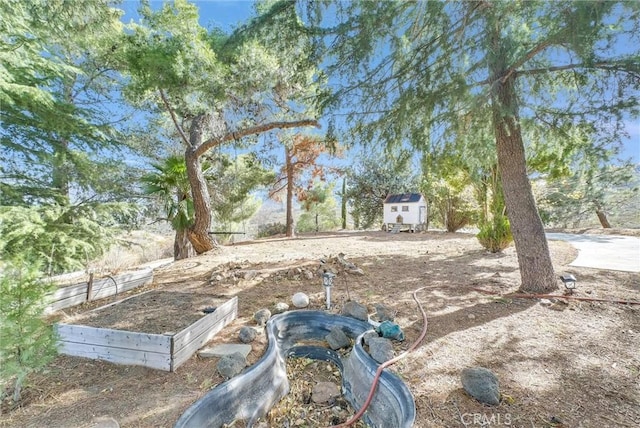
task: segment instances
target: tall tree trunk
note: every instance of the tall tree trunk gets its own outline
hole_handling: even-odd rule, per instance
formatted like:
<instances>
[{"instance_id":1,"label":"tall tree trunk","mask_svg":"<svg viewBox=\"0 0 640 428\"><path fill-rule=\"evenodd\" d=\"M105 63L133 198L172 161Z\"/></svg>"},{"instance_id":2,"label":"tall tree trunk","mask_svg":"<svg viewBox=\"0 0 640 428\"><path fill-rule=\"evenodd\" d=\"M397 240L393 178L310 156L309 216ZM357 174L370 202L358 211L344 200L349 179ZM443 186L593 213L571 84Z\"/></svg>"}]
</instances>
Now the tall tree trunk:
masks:
<instances>
[{"instance_id":1,"label":"tall tree trunk","mask_svg":"<svg viewBox=\"0 0 640 428\"><path fill-rule=\"evenodd\" d=\"M343 178L342 188L341 203L341 213L342 225L342 229L345 230L347 229L347 209L346 188L346 180L347 179Z\"/></svg>"},{"instance_id":2,"label":"tall tree trunk","mask_svg":"<svg viewBox=\"0 0 640 428\"><path fill-rule=\"evenodd\" d=\"M286 202L286 236L291 238L295 237L294 225L293 210L293 199L294 177L294 171L292 161L292 156L291 149L285 146L285 153L286 171L287 179Z\"/></svg>"},{"instance_id":3,"label":"tall tree trunk","mask_svg":"<svg viewBox=\"0 0 640 428\"><path fill-rule=\"evenodd\" d=\"M192 119L189 135L190 146L186 149L185 154L187 173L191 189L194 208L194 223L187 231L189 240L197 254L201 254L207 251L214 249L219 248L217 243L209 234L211 223L211 205L210 196L202 170L199 155L198 157L197 150L203 141L204 130L207 123L211 118L207 115L201 114Z\"/></svg>"},{"instance_id":4,"label":"tall tree trunk","mask_svg":"<svg viewBox=\"0 0 640 428\"><path fill-rule=\"evenodd\" d=\"M547 292L558 288L543 225L536 206L527 172L524 146L519 122L517 100L515 85L515 73L508 72L505 62L507 56L506 41L500 38L499 18L489 21L488 28L492 51L489 61L489 71L492 78L491 99L493 118L493 125L496 141L499 172L501 176L507 213L510 223L516 249L521 277L521 290L527 292Z\"/></svg>"},{"instance_id":5,"label":"tall tree trunk","mask_svg":"<svg viewBox=\"0 0 640 428\"><path fill-rule=\"evenodd\" d=\"M189 258L195 256L195 251L189 239L188 229L184 229L182 230L176 230L175 234L174 245L174 260L179 260Z\"/></svg>"},{"instance_id":6,"label":"tall tree trunk","mask_svg":"<svg viewBox=\"0 0 640 428\"><path fill-rule=\"evenodd\" d=\"M608 220L606 213L602 207L598 203L596 206L596 214L600 223L603 228L610 228L612 227L609 221Z\"/></svg>"}]
</instances>

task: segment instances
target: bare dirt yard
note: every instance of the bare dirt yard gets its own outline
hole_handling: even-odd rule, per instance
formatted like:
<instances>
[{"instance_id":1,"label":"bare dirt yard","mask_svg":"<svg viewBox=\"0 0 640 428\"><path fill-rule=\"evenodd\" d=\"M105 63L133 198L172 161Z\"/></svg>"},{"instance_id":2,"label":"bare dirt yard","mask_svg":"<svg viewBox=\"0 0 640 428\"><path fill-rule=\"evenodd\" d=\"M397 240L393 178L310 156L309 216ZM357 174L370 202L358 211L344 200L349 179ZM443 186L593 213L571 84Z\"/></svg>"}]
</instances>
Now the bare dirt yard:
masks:
<instances>
[{"instance_id":1,"label":"bare dirt yard","mask_svg":"<svg viewBox=\"0 0 640 428\"><path fill-rule=\"evenodd\" d=\"M520 285L516 256L513 246L499 255L485 252L473 235L435 232L390 234L382 232L345 233L305 235L293 240L281 239L260 240L224 247L223 251L173 263L155 270L154 283L133 293L150 291L144 299L106 307L111 323L124 322L144 331L168 331L176 327L162 324L169 320L182 325L201 315L204 308L238 295L239 316L210 343L238 343L238 332L243 325L255 326L252 315L261 308L272 308L277 302L291 303L291 295L302 290L310 296L310 309L324 309L324 290L317 272L320 258L330 259L340 254L363 270L364 275L339 274L332 289L333 312L338 312L349 298L366 305L373 314L376 303L385 305L396 313L395 320L405 332L406 340L396 345L396 355L409 348L423 329L423 321L411 293L425 286L417 295L428 316L427 337L414 352L390 368L405 381L414 396L417 409L416 427L510 426L515 427L640 427L640 305L565 299L542 300L513 297ZM100 417L112 417L123 427L171 427L186 408L223 380L216 372L217 359L205 359L195 355L174 373L59 355L42 373L31 378L21 406L10 410L4 402L0 422L1 427L91 427ZM557 274L572 273L578 280L575 297L640 302L640 274L569 267L577 252L568 243L549 241ZM498 375L502 396L499 406L484 406L465 393L460 382L461 369L482 365ZM113 302L112 298L59 312L53 320L68 322L86 318L89 310ZM291 414L270 419L270 426L322 426L302 419L295 413L307 403L290 403ZM253 343L248 359L251 365L260 359L267 341L263 333ZM563 285L559 282L558 296L563 294Z\"/></svg>"}]
</instances>

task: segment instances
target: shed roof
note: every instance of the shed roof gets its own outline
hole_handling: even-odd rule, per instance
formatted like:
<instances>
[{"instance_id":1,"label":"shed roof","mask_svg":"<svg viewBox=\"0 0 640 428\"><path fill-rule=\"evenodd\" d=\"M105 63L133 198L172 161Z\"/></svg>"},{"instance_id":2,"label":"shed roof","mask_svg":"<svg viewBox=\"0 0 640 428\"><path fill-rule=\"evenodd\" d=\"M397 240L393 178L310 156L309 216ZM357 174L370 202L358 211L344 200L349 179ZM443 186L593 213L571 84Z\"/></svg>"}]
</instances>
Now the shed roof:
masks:
<instances>
[{"instance_id":1,"label":"shed roof","mask_svg":"<svg viewBox=\"0 0 640 428\"><path fill-rule=\"evenodd\" d=\"M419 202L422 197L421 193L403 193L405 194L388 195L384 202L385 204L392 203L412 203Z\"/></svg>"}]
</instances>

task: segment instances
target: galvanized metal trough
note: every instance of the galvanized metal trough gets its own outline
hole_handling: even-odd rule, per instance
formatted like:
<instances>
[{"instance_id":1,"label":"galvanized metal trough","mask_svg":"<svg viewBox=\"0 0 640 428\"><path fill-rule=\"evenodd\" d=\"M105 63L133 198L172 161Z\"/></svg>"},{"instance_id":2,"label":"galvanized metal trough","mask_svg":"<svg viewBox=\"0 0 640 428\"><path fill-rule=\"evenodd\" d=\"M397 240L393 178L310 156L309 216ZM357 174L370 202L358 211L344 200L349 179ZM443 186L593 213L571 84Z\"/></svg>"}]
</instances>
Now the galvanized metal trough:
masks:
<instances>
[{"instance_id":1,"label":"galvanized metal trough","mask_svg":"<svg viewBox=\"0 0 640 428\"><path fill-rule=\"evenodd\" d=\"M289 385L286 374L286 357L291 356L305 356L309 358L333 361L342 371L344 397L358 410L367 396L378 365L363 348L363 334L372 328L370 324L351 318L330 314L320 311L291 311L273 317L267 322L268 347L262 359L239 375L217 386L190 407L175 424L174 428L217 428L241 419L250 427L259 419L265 416L274 405L288 393ZM396 376L385 370L380 378L375 397L362 418L371 427L409 428L413 426L416 412L414 400L407 386ZM335 326L340 328L356 343L348 356L344 357L329 349L321 346L310 346L304 342L322 341Z\"/></svg>"}]
</instances>

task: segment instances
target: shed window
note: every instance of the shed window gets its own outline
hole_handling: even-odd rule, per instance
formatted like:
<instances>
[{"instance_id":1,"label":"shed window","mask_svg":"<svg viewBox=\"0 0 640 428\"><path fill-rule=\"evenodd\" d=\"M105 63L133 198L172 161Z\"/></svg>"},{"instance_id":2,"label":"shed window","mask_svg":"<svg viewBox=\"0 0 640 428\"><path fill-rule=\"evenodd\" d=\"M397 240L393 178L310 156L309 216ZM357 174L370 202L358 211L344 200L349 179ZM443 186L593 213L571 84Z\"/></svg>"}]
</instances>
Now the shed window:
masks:
<instances>
[{"instance_id":1,"label":"shed window","mask_svg":"<svg viewBox=\"0 0 640 428\"><path fill-rule=\"evenodd\" d=\"M407 205L403 206L402 207L402 211L404 212L408 212L409 210L409 206L405 206Z\"/></svg>"},{"instance_id":2,"label":"shed window","mask_svg":"<svg viewBox=\"0 0 640 428\"><path fill-rule=\"evenodd\" d=\"M391 206L391 212L396 212L398 211L398 207L396 206Z\"/></svg>"}]
</instances>

